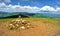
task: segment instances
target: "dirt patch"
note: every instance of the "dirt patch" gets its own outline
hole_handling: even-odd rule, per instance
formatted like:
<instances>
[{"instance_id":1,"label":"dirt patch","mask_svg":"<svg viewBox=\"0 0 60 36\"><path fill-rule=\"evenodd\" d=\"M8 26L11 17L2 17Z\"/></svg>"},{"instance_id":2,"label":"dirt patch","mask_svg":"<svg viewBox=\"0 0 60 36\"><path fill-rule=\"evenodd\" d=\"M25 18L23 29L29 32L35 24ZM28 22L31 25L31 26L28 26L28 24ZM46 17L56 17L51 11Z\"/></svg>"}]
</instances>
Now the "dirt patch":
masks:
<instances>
[{"instance_id":1,"label":"dirt patch","mask_svg":"<svg viewBox=\"0 0 60 36\"><path fill-rule=\"evenodd\" d=\"M3 25L3 23L0 24L0 36L59 36L58 31L59 31L59 27L55 25L46 24L41 22L42 21L34 21L30 23L32 24L34 28L32 28L24 30L9 30L6 25L7 25L6 21Z\"/></svg>"}]
</instances>

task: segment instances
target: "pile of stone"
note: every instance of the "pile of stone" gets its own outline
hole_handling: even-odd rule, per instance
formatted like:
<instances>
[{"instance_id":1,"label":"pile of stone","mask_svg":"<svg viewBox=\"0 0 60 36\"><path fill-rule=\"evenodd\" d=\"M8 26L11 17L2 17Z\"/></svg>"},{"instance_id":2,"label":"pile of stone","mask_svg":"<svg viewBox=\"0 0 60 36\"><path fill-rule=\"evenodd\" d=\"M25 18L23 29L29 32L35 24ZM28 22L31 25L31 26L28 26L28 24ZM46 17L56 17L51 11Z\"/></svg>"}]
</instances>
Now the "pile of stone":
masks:
<instances>
[{"instance_id":1,"label":"pile of stone","mask_svg":"<svg viewBox=\"0 0 60 36\"><path fill-rule=\"evenodd\" d=\"M19 18L15 20L12 20L8 26L10 27L8 28L12 30L17 29L21 30L25 29L29 29L31 25L29 21L24 20L21 18Z\"/></svg>"}]
</instances>

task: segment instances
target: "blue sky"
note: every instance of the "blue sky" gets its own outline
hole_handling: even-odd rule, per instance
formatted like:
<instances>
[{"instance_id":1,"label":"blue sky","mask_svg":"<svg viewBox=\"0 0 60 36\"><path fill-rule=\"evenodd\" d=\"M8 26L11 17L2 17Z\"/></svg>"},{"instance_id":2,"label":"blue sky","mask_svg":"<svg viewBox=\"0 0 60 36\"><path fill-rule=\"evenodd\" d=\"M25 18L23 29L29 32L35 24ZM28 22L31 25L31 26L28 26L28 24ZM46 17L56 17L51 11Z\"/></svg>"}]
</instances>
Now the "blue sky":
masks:
<instances>
[{"instance_id":1,"label":"blue sky","mask_svg":"<svg viewBox=\"0 0 60 36\"><path fill-rule=\"evenodd\" d=\"M10 11L10 12L13 12L14 11L14 12L17 11L18 12L18 11L25 11L26 12L26 11L29 12L29 10L31 10L30 12L35 12L36 9L36 12L40 11L40 10L44 10L44 11L48 9L48 11L51 11L52 8L52 11L59 11L60 10L60 0L0 0L0 11L6 11L6 12L9 12ZM16 10L16 9L13 9L11 8L12 6L16 8L16 7L20 7L20 8L17 8L21 10ZM4 7L2 8L2 6ZM21 7L23 7L23 9ZM7 8L9 8L8 10ZM1 5L3 5L1 6ZM9 6L11 6L9 7ZM26 8L28 8L26 9ZM3 9L3 10L2 9ZM12 9L12 10L11 10ZM33 9L33 10L32 10Z\"/></svg>"},{"instance_id":2,"label":"blue sky","mask_svg":"<svg viewBox=\"0 0 60 36\"><path fill-rule=\"evenodd\" d=\"M42 7L46 5L47 5L55 7L58 6L60 7L60 0L0 0L2 2L6 3L7 4L18 5L18 3L23 6L29 6L27 5L32 6Z\"/></svg>"}]
</instances>

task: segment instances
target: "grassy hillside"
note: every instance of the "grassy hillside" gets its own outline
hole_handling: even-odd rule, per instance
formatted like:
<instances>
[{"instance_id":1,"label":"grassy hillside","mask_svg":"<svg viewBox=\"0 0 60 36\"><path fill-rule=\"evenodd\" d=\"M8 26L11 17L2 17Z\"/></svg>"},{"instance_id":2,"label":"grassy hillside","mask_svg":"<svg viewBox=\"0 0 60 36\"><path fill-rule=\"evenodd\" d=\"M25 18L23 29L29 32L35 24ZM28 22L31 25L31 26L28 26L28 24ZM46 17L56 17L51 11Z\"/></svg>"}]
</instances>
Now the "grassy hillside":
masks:
<instances>
[{"instance_id":1,"label":"grassy hillside","mask_svg":"<svg viewBox=\"0 0 60 36\"><path fill-rule=\"evenodd\" d=\"M41 13L37 13L32 17L37 18L60 18L60 14L53 14Z\"/></svg>"},{"instance_id":2,"label":"grassy hillside","mask_svg":"<svg viewBox=\"0 0 60 36\"><path fill-rule=\"evenodd\" d=\"M32 17L39 18L50 18L44 14L37 14Z\"/></svg>"}]
</instances>

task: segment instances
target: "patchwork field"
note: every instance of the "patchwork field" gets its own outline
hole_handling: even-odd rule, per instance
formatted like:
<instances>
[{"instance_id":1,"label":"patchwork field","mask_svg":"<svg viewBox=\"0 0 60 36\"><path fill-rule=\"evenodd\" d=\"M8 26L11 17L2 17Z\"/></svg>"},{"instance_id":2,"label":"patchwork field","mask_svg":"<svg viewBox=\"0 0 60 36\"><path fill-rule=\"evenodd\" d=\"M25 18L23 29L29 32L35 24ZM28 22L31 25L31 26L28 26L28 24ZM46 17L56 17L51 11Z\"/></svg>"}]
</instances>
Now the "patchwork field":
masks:
<instances>
[{"instance_id":1,"label":"patchwork field","mask_svg":"<svg viewBox=\"0 0 60 36\"><path fill-rule=\"evenodd\" d=\"M32 28L24 30L9 30L8 27L9 22L10 22L15 19L17 18L12 19L14 18L10 18L8 19L0 19L0 36L60 36L60 19L58 18L23 18L23 19L30 21L32 25L34 28Z\"/></svg>"}]
</instances>

